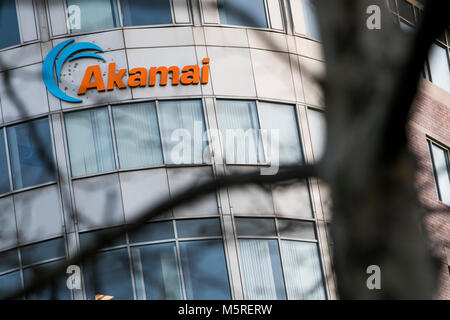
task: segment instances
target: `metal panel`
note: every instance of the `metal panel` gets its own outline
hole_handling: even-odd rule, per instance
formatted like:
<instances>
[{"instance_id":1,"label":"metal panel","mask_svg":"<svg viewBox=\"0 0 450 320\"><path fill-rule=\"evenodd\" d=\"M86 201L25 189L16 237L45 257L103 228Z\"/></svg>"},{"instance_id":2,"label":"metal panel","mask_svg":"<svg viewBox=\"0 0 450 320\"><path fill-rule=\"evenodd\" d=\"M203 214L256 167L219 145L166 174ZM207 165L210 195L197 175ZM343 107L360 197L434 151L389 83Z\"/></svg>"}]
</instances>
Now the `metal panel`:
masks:
<instances>
[{"instance_id":1,"label":"metal panel","mask_svg":"<svg viewBox=\"0 0 450 320\"><path fill-rule=\"evenodd\" d=\"M69 33L68 32L67 27L66 13L65 10L65 0L47 0L49 20L53 36L57 36Z\"/></svg>"},{"instance_id":2,"label":"metal panel","mask_svg":"<svg viewBox=\"0 0 450 320\"><path fill-rule=\"evenodd\" d=\"M272 98L286 100L295 100L295 94L288 54L269 51L251 49L251 53L254 71L258 97Z\"/></svg>"},{"instance_id":3,"label":"metal panel","mask_svg":"<svg viewBox=\"0 0 450 320\"><path fill-rule=\"evenodd\" d=\"M247 37L246 30L241 28L235 28L213 27L205 27L204 30L206 42L207 45L218 46L248 47L248 41Z\"/></svg>"},{"instance_id":4,"label":"metal panel","mask_svg":"<svg viewBox=\"0 0 450 320\"><path fill-rule=\"evenodd\" d=\"M197 65L197 59L194 47L174 47L172 48L135 49L127 50L130 68L140 67L151 68L149 67L172 66L178 66L181 68L187 65ZM183 85L179 84L174 86L171 83L169 78L167 86L159 86L159 75L155 87L143 87L133 88L133 98L146 98L172 96L177 96L200 95L201 91L200 84L196 85Z\"/></svg>"},{"instance_id":5,"label":"metal panel","mask_svg":"<svg viewBox=\"0 0 450 320\"><path fill-rule=\"evenodd\" d=\"M187 167L183 168L167 168L169 181L169 185L171 196L175 195L189 187L206 181L212 178L212 174L211 167ZM215 192L206 196L199 200L175 209L174 210L174 217L192 217L206 215L213 215L218 214L218 209L216 196Z\"/></svg>"},{"instance_id":6,"label":"metal panel","mask_svg":"<svg viewBox=\"0 0 450 320\"><path fill-rule=\"evenodd\" d=\"M214 93L220 95L254 97L256 96L256 92L251 61L250 57L250 53L248 49L238 48L208 47L208 51L211 61L211 75Z\"/></svg>"},{"instance_id":7,"label":"metal panel","mask_svg":"<svg viewBox=\"0 0 450 320\"><path fill-rule=\"evenodd\" d=\"M301 81L300 65L299 61L298 56L293 54L289 54L291 68L296 98L297 101L304 101L304 94L302 80Z\"/></svg>"},{"instance_id":8,"label":"metal panel","mask_svg":"<svg viewBox=\"0 0 450 320\"><path fill-rule=\"evenodd\" d=\"M281 13L280 0L267 0L267 4L268 12L270 18L271 28L279 30L284 30L282 14Z\"/></svg>"},{"instance_id":9,"label":"metal panel","mask_svg":"<svg viewBox=\"0 0 450 320\"><path fill-rule=\"evenodd\" d=\"M110 91L98 92L95 88L87 90L86 94L79 96L77 94L84 75L88 66L99 65L102 73L104 83L106 88L109 63L116 63L116 74L119 69L126 69L128 68L126 56L124 49L115 51L106 52L102 55L106 62L104 62L94 59L82 59L74 60L70 62L66 62L61 71L61 81L60 85L61 90L70 96L82 99L84 101L76 104L63 101L62 106L63 109L110 102L131 99L131 92L130 88L120 89L115 86L114 90ZM126 74L123 78L125 85L128 78Z\"/></svg>"},{"instance_id":10,"label":"metal panel","mask_svg":"<svg viewBox=\"0 0 450 320\"><path fill-rule=\"evenodd\" d=\"M61 206L59 192L56 185L52 185L33 190L27 191L14 195L14 202L15 206L17 223L19 232L19 239L21 243L35 241L58 235L63 232Z\"/></svg>"},{"instance_id":11,"label":"metal panel","mask_svg":"<svg viewBox=\"0 0 450 320\"><path fill-rule=\"evenodd\" d=\"M288 51L286 37L284 34L251 29L248 29L247 32L248 34L249 44L251 48L264 49L272 50L277 51Z\"/></svg>"},{"instance_id":12,"label":"metal panel","mask_svg":"<svg viewBox=\"0 0 450 320\"><path fill-rule=\"evenodd\" d=\"M91 34L83 35L74 37L66 38L68 37L55 39L54 38L53 43L54 46L69 39L75 39L76 42L90 42L95 44L101 47L105 51L109 51L116 50L124 48L124 44L123 35L121 30L114 30L112 31L98 32Z\"/></svg>"},{"instance_id":13,"label":"metal panel","mask_svg":"<svg viewBox=\"0 0 450 320\"><path fill-rule=\"evenodd\" d=\"M81 231L92 228L101 227L106 227L125 223L124 222L121 193L119 183L118 174L106 175L83 179L73 181L74 194L78 219L79 230Z\"/></svg>"},{"instance_id":14,"label":"metal panel","mask_svg":"<svg viewBox=\"0 0 450 320\"><path fill-rule=\"evenodd\" d=\"M17 244L17 233L13 201L12 197L7 197L0 199L0 250L14 246Z\"/></svg>"},{"instance_id":15,"label":"metal panel","mask_svg":"<svg viewBox=\"0 0 450 320\"><path fill-rule=\"evenodd\" d=\"M303 12L303 8L301 2L303 0L290 0L290 4L294 29L294 33L301 34L306 34L306 29Z\"/></svg>"},{"instance_id":16,"label":"metal panel","mask_svg":"<svg viewBox=\"0 0 450 320\"><path fill-rule=\"evenodd\" d=\"M17 4L18 13L20 20L21 33L23 42L33 41L38 39L37 26L33 5L33 0L21 0L16 2Z\"/></svg>"},{"instance_id":17,"label":"metal panel","mask_svg":"<svg viewBox=\"0 0 450 320\"><path fill-rule=\"evenodd\" d=\"M298 54L301 55L313 58L319 60L324 60L323 49L322 44L316 41L311 40L299 37L295 37Z\"/></svg>"},{"instance_id":18,"label":"metal panel","mask_svg":"<svg viewBox=\"0 0 450 320\"><path fill-rule=\"evenodd\" d=\"M42 60L40 43L32 44L15 48L14 48L0 52L0 60L2 63L0 70L1 71L7 70L41 62ZM20 57L20 59L17 58Z\"/></svg>"},{"instance_id":19,"label":"metal panel","mask_svg":"<svg viewBox=\"0 0 450 320\"><path fill-rule=\"evenodd\" d=\"M166 171L165 167L156 169L134 171L120 173L120 181L122 192L125 217L126 222L129 223L133 221L133 219L137 218L137 214L142 213L144 209L153 208L156 204L169 198L169 191ZM171 212L159 216L158 219L171 217L172 213Z\"/></svg>"},{"instance_id":20,"label":"metal panel","mask_svg":"<svg viewBox=\"0 0 450 320\"><path fill-rule=\"evenodd\" d=\"M201 5L203 20L204 23L220 23L219 16L219 14L217 4L217 0L199 0L201 1Z\"/></svg>"},{"instance_id":21,"label":"metal panel","mask_svg":"<svg viewBox=\"0 0 450 320\"><path fill-rule=\"evenodd\" d=\"M194 45L194 41L192 27L167 27L165 28L157 28L135 29L125 29L124 32L125 43L127 48L159 47L169 46L173 46Z\"/></svg>"},{"instance_id":22,"label":"metal panel","mask_svg":"<svg viewBox=\"0 0 450 320\"><path fill-rule=\"evenodd\" d=\"M322 77L324 75L325 67L324 62L319 61L303 57L299 57L301 73L302 77L302 82L304 87L305 99L306 103L311 105L322 106L324 105L324 101L323 92L321 86L315 79Z\"/></svg>"},{"instance_id":23,"label":"metal panel","mask_svg":"<svg viewBox=\"0 0 450 320\"><path fill-rule=\"evenodd\" d=\"M189 23L190 21L190 16L189 11L188 4L187 0L172 0L173 5L174 17L175 23Z\"/></svg>"},{"instance_id":24,"label":"metal panel","mask_svg":"<svg viewBox=\"0 0 450 320\"><path fill-rule=\"evenodd\" d=\"M47 113L49 112L48 106L46 90L42 80L41 70L43 65L40 63L29 66L8 71L9 73L11 88L16 97L17 97L25 110L20 110L14 100L13 97L8 94L5 85L5 74L4 72L0 74L0 97L2 104L3 113L5 122L13 121L40 114Z\"/></svg>"},{"instance_id":25,"label":"metal panel","mask_svg":"<svg viewBox=\"0 0 450 320\"><path fill-rule=\"evenodd\" d=\"M285 216L301 218L313 218L311 207L311 203L310 198L309 191L306 183L296 183L289 186L273 186L273 198L275 210L278 216Z\"/></svg>"}]
</instances>

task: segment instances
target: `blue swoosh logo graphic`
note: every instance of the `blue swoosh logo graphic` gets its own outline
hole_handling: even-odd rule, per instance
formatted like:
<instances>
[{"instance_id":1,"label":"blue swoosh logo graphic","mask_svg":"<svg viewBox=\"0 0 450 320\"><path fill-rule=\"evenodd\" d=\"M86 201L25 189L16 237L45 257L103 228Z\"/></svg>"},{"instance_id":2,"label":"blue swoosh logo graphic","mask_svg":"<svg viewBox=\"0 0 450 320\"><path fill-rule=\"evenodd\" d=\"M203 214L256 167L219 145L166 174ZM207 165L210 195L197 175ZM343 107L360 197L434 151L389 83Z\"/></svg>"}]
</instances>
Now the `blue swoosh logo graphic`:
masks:
<instances>
[{"instance_id":1,"label":"blue swoosh logo graphic","mask_svg":"<svg viewBox=\"0 0 450 320\"><path fill-rule=\"evenodd\" d=\"M61 70L64 64L67 60L71 61L82 58L92 58L99 59L104 61L104 58L95 53L89 52L85 52L72 56L74 54L81 51L90 50L94 50L98 52L104 52L100 47L92 43L84 42L70 45L75 39L69 39L59 44L52 49L44 60L42 71L43 80L47 88L55 97L68 102L82 102L82 100L69 96L59 89L54 74L56 68L56 75L58 80L61 81Z\"/></svg>"}]
</instances>

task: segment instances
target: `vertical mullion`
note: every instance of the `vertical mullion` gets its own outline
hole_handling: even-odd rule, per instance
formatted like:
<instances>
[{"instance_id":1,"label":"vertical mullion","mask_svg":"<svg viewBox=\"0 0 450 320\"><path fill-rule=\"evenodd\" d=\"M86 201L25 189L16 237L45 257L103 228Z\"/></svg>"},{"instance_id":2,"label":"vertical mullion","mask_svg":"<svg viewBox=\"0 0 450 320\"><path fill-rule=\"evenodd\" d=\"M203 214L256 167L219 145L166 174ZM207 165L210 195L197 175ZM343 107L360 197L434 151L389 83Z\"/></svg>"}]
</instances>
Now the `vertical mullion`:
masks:
<instances>
[{"instance_id":1,"label":"vertical mullion","mask_svg":"<svg viewBox=\"0 0 450 320\"><path fill-rule=\"evenodd\" d=\"M275 218L275 225L277 237L278 247L279 248L280 260L282 271L283 274L282 275L284 283L284 288L286 296L286 300L290 299L289 298L287 287L288 286L288 282L286 278L286 274L284 264L282 252L281 242L278 224L278 220L279 219Z\"/></svg>"},{"instance_id":2,"label":"vertical mullion","mask_svg":"<svg viewBox=\"0 0 450 320\"><path fill-rule=\"evenodd\" d=\"M157 123L160 136L161 147L161 151L163 155L163 164L167 164L166 153L164 139L162 132L160 114L159 109L160 109L158 100L156 100L154 101L155 105L157 118Z\"/></svg>"},{"instance_id":3,"label":"vertical mullion","mask_svg":"<svg viewBox=\"0 0 450 320\"><path fill-rule=\"evenodd\" d=\"M179 271L180 275L180 279L182 288L183 299L187 301L187 297L184 279L182 265L181 255L179 247L178 233L177 230L176 223L175 219L172 219L173 226L174 230L175 238L175 246L177 254L178 266Z\"/></svg>"},{"instance_id":4,"label":"vertical mullion","mask_svg":"<svg viewBox=\"0 0 450 320\"><path fill-rule=\"evenodd\" d=\"M7 137L7 131L6 127L2 129L4 133L4 137L6 152L6 157L8 169L9 178L10 186L10 192L12 192L14 190L13 179L11 162L10 157L9 145Z\"/></svg>"},{"instance_id":5,"label":"vertical mullion","mask_svg":"<svg viewBox=\"0 0 450 320\"><path fill-rule=\"evenodd\" d=\"M123 27L124 26L123 21L123 16L122 9L121 5L120 0L115 0L116 2L117 8L119 19L119 27Z\"/></svg>"},{"instance_id":6,"label":"vertical mullion","mask_svg":"<svg viewBox=\"0 0 450 320\"><path fill-rule=\"evenodd\" d=\"M112 109L111 105L108 105L108 111L110 124L111 136L112 139L115 162L116 170L120 169L119 163L119 159L117 147L116 142L115 130L114 123L112 115Z\"/></svg>"},{"instance_id":7,"label":"vertical mullion","mask_svg":"<svg viewBox=\"0 0 450 320\"><path fill-rule=\"evenodd\" d=\"M19 10L18 3L19 0L15 0L14 3L16 11L16 15L18 24L20 40L20 44L24 43L23 42L22 26L20 14Z\"/></svg>"}]
</instances>

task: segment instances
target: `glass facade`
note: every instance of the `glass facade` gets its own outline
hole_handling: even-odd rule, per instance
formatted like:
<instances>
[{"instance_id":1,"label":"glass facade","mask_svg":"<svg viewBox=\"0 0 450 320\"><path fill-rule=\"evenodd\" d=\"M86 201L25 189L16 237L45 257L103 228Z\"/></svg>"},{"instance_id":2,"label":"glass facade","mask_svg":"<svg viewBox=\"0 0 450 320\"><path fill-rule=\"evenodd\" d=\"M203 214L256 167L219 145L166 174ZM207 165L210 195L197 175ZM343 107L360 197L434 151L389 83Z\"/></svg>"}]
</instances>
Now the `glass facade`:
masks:
<instances>
[{"instance_id":1,"label":"glass facade","mask_svg":"<svg viewBox=\"0 0 450 320\"><path fill-rule=\"evenodd\" d=\"M268 24L266 15L265 2L264 0L248 0L244 1L236 0L218 0L217 3L219 11L220 21L223 24L264 28L268 28Z\"/></svg>"},{"instance_id":2,"label":"glass facade","mask_svg":"<svg viewBox=\"0 0 450 320\"><path fill-rule=\"evenodd\" d=\"M18 18L16 7L16 0L2 0L0 3L0 30L8 30L8 32L2 32L0 36L0 49L1 49L15 45L20 44L21 41Z\"/></svg>"}]
</instances>

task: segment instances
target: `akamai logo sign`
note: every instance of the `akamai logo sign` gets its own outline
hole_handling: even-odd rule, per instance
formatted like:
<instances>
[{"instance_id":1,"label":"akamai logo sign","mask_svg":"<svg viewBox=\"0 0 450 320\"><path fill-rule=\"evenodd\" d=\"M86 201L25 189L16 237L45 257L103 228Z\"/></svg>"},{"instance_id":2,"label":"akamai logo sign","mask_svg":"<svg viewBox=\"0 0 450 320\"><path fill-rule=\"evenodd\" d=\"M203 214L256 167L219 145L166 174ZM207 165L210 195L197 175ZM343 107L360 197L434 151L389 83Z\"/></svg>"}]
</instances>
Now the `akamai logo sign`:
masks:
<instances>
[{"instance_id":1,"label":"akamai logo sign","mask_svg":"<svg viewBox=\"0 0 450 320\"><path fill-rule=\"evenodd\" d=\"M166 86L169 80L173 86L180 85L190 85L207 84L209 80L209 58L202 59L202 66L196 65L188 65L181 68L177 66L165 66L145 68L146 67L137 67L130 70L124 69L120 69L116 70L116 63L109 63L108 68L106 86L103 77L100 65L87 66L77 93L79 96L83 95L89 90L95 89L99 92L110 91L116 89L143 87L154 87L157 83L161 86ZM83 100L66 95L58 86L57 80L61 82L61 69L66 61L71 61L82 58L90 58L99 59L105 61L104 57L92 52L86 52L78 53L81 51L93 50L97 52L104 52L101 48L95 44L84 42L75 44L71 44L74 40L67 40L56 46L51 50L44 61L43 68L43 79L47 88L53 95L62 100L69 102L81 102ZM124 78L128 73L128 79L126 82ZM169 72L172 76L169 79Z\"/></svg>"}]
</instances>

